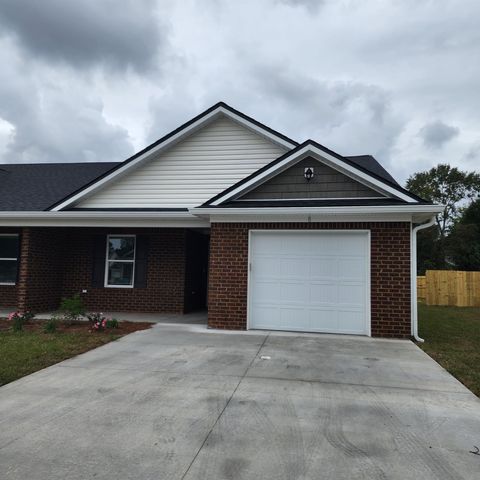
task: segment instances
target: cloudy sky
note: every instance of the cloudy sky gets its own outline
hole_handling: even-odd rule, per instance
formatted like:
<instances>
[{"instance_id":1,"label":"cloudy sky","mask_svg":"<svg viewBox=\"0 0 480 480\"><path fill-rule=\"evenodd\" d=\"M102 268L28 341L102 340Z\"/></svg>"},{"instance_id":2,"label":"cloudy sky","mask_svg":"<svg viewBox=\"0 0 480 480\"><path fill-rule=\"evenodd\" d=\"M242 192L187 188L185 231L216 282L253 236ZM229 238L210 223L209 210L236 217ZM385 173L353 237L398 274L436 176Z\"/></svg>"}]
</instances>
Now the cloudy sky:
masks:
<instances>
[{"instance_id":1,"label":"cloudy sky","mask_svg":"<svg viewBox=\"0 0 480 480\"><path fill-rule=\"evenodd\" d=\"M221 100L297 140L314 139L343 155L372 153L402 182L411 173L445 161L469 170L480 169L480 4L477 0L349 0L93 0L0 0L0 163L36 162L120 161L213 104Z\"/></svg>"}]
</instances>

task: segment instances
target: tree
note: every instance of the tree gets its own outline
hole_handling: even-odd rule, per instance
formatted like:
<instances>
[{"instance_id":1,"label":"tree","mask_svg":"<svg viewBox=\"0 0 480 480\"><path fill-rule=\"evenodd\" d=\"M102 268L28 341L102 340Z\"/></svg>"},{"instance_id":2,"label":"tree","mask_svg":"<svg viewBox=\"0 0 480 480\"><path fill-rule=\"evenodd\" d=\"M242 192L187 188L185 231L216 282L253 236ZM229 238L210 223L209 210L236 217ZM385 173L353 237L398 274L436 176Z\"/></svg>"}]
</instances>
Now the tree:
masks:
<instances>
[{"instance_id":1,"label":"tree","mask_svg":"<svg viewBox=\"0 0 480 480\"><path fill-rule=\"evenodd\" d=\"M416 173L409 177L406 184L406 188L424 199L440 204L444 205L444 209L442 213L438 214L436 218L440 239L444 239L453 221L458 217L461 204L462 201L475 198L480 192L480 175L475 172L466 172L458 169L447 164L440 164L427 171Z\"/></svg>"},{"instance_id":2,"label":"tree","mask_svg":"<svg viewBox=\"0 0 480 480\"><path fill-rule=\"evenodd\" d=\"M480 270L480 199L477 199L464 209L459 219L453 226L447 239L446 246L447 254L458 269L465 270Z\"/></svg>"}]
</instances>

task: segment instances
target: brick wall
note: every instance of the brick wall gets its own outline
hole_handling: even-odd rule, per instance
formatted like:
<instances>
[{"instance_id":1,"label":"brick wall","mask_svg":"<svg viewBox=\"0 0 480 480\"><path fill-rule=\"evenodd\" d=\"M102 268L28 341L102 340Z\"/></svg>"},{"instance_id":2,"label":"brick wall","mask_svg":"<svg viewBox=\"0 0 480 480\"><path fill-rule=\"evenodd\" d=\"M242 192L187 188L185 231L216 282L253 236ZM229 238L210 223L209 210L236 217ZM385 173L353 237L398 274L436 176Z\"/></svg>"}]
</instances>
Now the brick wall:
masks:
<instances>
[{"instance_id":1,"label":"brick wall","mask_svg":"<svg viewBox=\"0 0 480 480\"><path fill-rule=\"evenodd\" d=\"M185 239L186 231L182 229L156 229L38 228L22 228L21 235L19 271L17 286L0 286L0 307L10 307L37 312L48 311L57 309L62 297L68 297L80 293L88 309L99 311L126 311L183 313L184 303L185 271ZM116 233L149 235L147 277L146 288L96 288L92 286L94 250L94 240L97 235L107 235ZM81 293L84 288L88 293Z\"/></svg>"},{"instance_id":2,"label":"brick wall","mask_svg":"<svg viewBox=\"0 0 480 480\"><path fill-rule=\"evenodd\" d=\"M208 321L210 327L230 329L246 329L247 301L248 251L248 230L253 229L367 229L371 231L371 327L373 336L407 338L411 335L410 322L410 224L405 222L370 222L366 223L292 223L213 223L211 227L210 250L209 303Z\"/></svg>"},{"instance_id":3,"label":"brick wall","mask_svg":"<svg viewBox=\"0 0 480 480\"><path fill-rule=\"evenodd\" d=\"M0 308L4 308L15 309L17 305L17 285L0 285ZM12 233L17 234L21 234L21 229L5 228L1 227L0 230L0 234Z\"/></svg>"},{"instance_id":4,"label":"brick wall","mask_svg":"<svg viewBox=\"0 0 480 480\"><path fill-rule=\"evenodd\" d=\"M20 245L20 259L17 291L17 300L18 308L23 311L29 310L36 312L47 311L56 309L60 301L63 278L63 259L66 246L65 242L66 234L64 230L57 228L32 228L23 228Z\"/></svg>"},{"instance_id":5,"label":"brick wall","mask_svg":"<svg viewBox=\"0 0 480 480\"><path fill-rule=\"evenodd\" d=\"M87 293L81 295L89 310L106 311L127 311L183 313L183 307L185 276L185 229L98 229L78 228L68 230L66 242L67 247L64 259L64 266L62 296L70 296L87 288ZM147 278L147 288L92 288L92 279L94 242L95 235L101 234L105 235L114 233L135 234L149 235Z\"/></svg>"}]
</instances>

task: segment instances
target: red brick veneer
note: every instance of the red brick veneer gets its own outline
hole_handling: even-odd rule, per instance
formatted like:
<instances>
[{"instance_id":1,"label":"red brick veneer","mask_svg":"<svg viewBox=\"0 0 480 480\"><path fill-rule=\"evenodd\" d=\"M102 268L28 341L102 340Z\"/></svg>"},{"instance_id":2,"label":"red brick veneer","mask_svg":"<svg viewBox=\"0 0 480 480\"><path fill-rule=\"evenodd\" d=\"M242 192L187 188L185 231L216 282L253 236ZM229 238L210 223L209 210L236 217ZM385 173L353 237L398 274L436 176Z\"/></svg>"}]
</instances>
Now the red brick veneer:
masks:
<instances>
[{"instance_id":1,"label":"red brick veneer","mask_svg":"<svg viewBox=\"0 0 480 480\"><path fill-rule=\"evenodd\" d=\"M213 223L211 227L210 253L209 300L208 323L210 327L228 329L245 329L247 312L248 241L248 230L253 229L366 229L371 230L371 327L373 336L406 338L411 336L410 319L410 224L406 222L377 222L355 223Z\"/></svg>"},{"instance_id":2,"label":"red brick veneer","mask_svg":"<svg viewBox=\"0 0 480 480\"><path fill-rule=\"evenodd\" d=\"M58 308L61 296L64 252L66 246L65 242L66 234L62 229L52 228L32 228L23 228L21 237L20 250L20 261L18 277L18 292L17 303L20 311L48 311Z\"/></svg>"},{"instance_id":3,"label":"red brick veneer","mask_svg":"<svg viewBox=\"0 0 480 480\"><path fill-rule=\"evenodd\" d=\"M67 242L68 248L64 261L63 287L62 296L70 296L84 289L88 290L87 294L82 294L87 307L92 310L183 313L185 274L185 229L180 229L86 229L70 229ZM147 278L147 288L92 288L92 280L94 235L102 234L106 235L115 233L149 235Z\"/></svg>"},{"instance_id":4,"label":"red brick veneer","mask_svg":"<svg viewBox=\"0 0 480 480\"><path fill-rule=\"evenodd\" d=\"M22 228L20 249L21 253L17 286L0 288L0 305L38 312L53 310L58 308L61 298L80 293L88 309L99 311L128 311L182 313L184 305L185 267L185 229L125 229L113 228L109 229L89 228L32 228ZM95 236L116 233L147 235L149 239L147 277L147 286L143 288L93 288L92 281ZM88 293L81 293L84 288Z\"/></svg>"}]
</instances>

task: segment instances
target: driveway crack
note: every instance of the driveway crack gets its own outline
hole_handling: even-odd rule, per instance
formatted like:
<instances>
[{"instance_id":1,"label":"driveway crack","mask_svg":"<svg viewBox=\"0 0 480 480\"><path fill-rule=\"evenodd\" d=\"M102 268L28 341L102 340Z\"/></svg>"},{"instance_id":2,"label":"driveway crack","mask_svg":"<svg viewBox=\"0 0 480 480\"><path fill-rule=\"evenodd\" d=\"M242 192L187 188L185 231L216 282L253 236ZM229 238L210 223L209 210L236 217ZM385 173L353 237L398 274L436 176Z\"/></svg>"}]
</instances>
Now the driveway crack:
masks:
<instances>
[{"instance_id":1,"label":"driveway crack","mask_svg":"<svg viewBox=\"0 0 480 480\"><path fill-rule=\"evenodd\" d=\"M216 426L226 410L232 399L236 393L240 385L246 376L248 372L264 346L270 335L269 332L265 337L263 341L242 375L227 401L218 416L214 423L207 434L204 440L191 461L183 475L182 474L181 480L185 479L190 470L201 451L204 447Z\"/></svg>"}]
</instances>

